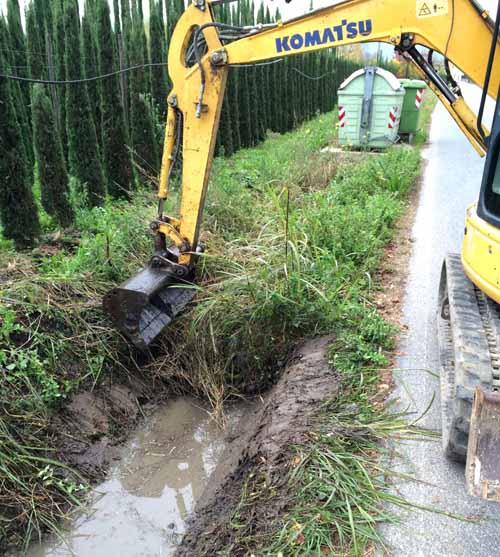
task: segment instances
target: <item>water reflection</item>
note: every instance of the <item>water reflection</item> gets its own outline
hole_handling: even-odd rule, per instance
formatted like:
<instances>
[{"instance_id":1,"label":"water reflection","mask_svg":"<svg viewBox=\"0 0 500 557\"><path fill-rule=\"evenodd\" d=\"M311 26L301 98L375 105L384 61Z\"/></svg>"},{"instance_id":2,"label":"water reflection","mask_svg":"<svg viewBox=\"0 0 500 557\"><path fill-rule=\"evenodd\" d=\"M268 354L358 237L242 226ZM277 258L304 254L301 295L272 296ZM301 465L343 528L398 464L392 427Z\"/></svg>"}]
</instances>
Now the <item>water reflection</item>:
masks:
<instances>
[{"instance_id":1,"label":"water reflection","mask_svg":"<svg viewBox=\"0 0 500 557\"><path fill-rule=\"evenodd\" d=\"M65 543L58 541L33 546L27 555L31 557L65 557L73 555L80 557L105 557L168 556L172 554L184 530L186 520L201 495L223 449L223 434L204 409L188 399L178 399L154 415L147 427L138 433L124 451L124 457L118 466L110 472L109 479L98 486L92 499L89 513L76 519L71 529L65 536Z\"/></svg>"}]
</instances>

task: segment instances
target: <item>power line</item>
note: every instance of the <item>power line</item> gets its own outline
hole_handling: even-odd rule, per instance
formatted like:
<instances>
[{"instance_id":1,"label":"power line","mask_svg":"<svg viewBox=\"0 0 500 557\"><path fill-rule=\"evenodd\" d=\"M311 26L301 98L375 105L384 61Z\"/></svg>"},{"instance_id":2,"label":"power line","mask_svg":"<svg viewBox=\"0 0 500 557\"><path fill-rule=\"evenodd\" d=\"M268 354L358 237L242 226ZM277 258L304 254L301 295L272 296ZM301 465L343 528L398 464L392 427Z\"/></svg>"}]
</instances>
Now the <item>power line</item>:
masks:
<instances>
[{"instance_id":1,"label":"power line","mask_svg":"<svg viewBox=\"0 0 500 557\"><path fill-rule=\"evenodd\" d=\"M293 67L292 70L296 72L303 77L304 77L310 80L315 81L320 80L330 75L333 75L338 72L330 72L323 74L319 76L312 76L307 74L303 72L297 68Z\"/></svg>"},{"instance_id":2,"label":"power line","mask_svg":"<svg viewBox=\"0 0 500 557\"><path fill-rule=\"evenodd\" d=\"M0 73L0 78L32 83L38 83L48 85L63 85L80 84L104 79L139 69L143 69L149 67L154 67L167 65L163 62L158 63L151 63L133 66L105 74L86 78L82 78L74 80L48 80L10 75ZM260 63L250 64L230 64L231 67L242 68L248 67L265 66L282 62L284 58L274 60ZM320 80L328 76L337 72L330 72L317 76L312 76L305 73L295 67L290 68L303 77L310 80L315 81ZM11 69L20 68L23 66L10 66Z\"/></svg>"},{"instance_id":3,"label":"power line","mask_svg":"<svg viewBox=\"0 0 500 557\"><path fill-rule=\"evenodd\" d=\"M144 68L158 66L162 66L167 65L163 62L161 63L151 63L133 66L98 76L73 80L46 80L33 78L29 78L12 75L0 74L0 78L33 83L39 83L49 85L61 85L78 84L100 80L131 71Z\"/></svg>"},{"instance_id":4,"label":"power line","mask_svg":"<svg viewBox=\"0 0 500 557\"><path fill-rule=\"evenodd\" d=\"M272 60L264 62L248 64L229 64L230 67L241 68L255 67L272 65L284 61L284 58L280 58L278 59Z\"/></svg>"}]
</instances>

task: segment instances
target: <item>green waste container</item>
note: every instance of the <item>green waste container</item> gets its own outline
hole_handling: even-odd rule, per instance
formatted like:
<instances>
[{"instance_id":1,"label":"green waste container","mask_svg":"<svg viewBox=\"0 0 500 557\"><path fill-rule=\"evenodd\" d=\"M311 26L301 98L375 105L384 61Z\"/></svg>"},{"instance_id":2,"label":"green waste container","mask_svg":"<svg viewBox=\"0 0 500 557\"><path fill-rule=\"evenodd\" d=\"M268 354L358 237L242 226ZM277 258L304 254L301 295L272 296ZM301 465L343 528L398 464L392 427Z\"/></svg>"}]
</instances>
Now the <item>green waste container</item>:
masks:
<instances>
[{"instance_id":1,"label":"green waste container","mask_svg":"<svg viewBox=\"0 0 500 557\"><path fill-rule=\"evenodd\" d=\"M399 133L412 137L419 129L420 115L424 92L427 87L426 82L419 80L403 79L401 80L401 85L405 90L405 94L400 124Z\"/></svg>"},{"instance_id":2,"label":"green waste container","mask_svg":"<svg viewBox=\"0 0 500 557\"><path fill-rule=\"evenodd\" d=\"M369 148L385 148L397 141L399 124L405 93L398 79L391 73L381 68L375 67L368 67L355 72L343 82L338 91L339 115L339 142L341 146Z\"/></svg>"}]
</instances>

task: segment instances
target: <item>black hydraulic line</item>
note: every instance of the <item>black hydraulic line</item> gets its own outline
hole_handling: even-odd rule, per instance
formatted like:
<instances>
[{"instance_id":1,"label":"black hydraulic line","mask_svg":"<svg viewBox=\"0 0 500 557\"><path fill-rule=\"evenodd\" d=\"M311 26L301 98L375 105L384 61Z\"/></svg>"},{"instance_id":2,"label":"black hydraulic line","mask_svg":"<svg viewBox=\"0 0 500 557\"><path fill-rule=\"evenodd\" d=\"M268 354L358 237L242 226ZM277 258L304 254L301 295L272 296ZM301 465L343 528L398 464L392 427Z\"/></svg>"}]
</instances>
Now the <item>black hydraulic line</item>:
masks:
<instances>
[{"instance_id":1,"label":"black hydraulic line","mask_svg":"<svg viewBox=\"0 0 500 557\"><path fill-rule=\"evenodd\" d=\"M479 109L477 121L477 127L483 139L486 140L484 129L482 123L486 99L494 60L496 52L497 43L500 29L500 0L498 1L497 12L493 36L485 78L483 88L480 107Z\"/></svg>"},{"instance_id":2,"label":"black hydraulic line","mask_svg":"<svg viewBox=\"0 0 500 557\"><path fill-rule=\"evenodd\" d=\"M456 94L461 97L462 96L462 92L459 85L458 84L454 79L452 75L450 66L449 61L446 57L444 60L444 65L448 81L451 87L452 91Z\"/></svg>"},{"instance_id":3,"label":"black hydraulic line","mask_svg":"<svg viewBox=\"0 0 500 557\"><path fill-rule=\"evenodd\" d=\"M482 17L488 26L489 26L492 30L494 26L494 22L490 16L488 10L485 10L483 6L478 2L475 0L470 0L471 3L476 10L478 14Z\"/></svg>"},{"instance_id":4,"label":"black hydraulic line","mask_svg":"<svg viewBox=\"0 0 500 557\"><path fill-rule=\"evenodd\" d=\"M417 49L416 46L413 46L407 51L414 61L421 69L428 78L440 91L446 98L450 104L454 103L456 100L456 96L450 89L446 83L435 70L427 61Z\"/></svg>"},{"instance_id":5,"label":"black hydraulic line","mask_svg":"<svg viewBox=\"0 0 500 557\"><path fill-rule=\"evenodd\" d=\"M199 38L203 30L210 27L214 27L219 30L240 32L246 30L242 27L241 27L215 22L209 22L196 28L193 35L193 42L195 59L199 69L201 82L198 100L196 104L196 117L200 119L202 108L202 104L205 88L206 77L202 62L202 55L199 49L200 45L199 42Z\"/></svg>"},{"instance_id":6,"label":"black hydraulic line","mask_svg":"<svg viewBox=\"0 0 500 557\"><path fill-rule=\"evenodd\" d=\"M433 49L429 49L427 58L427 62L432 66L430 67L434 67L433 64L433 57L434 51Z\"/></svg>"}]
</instances>

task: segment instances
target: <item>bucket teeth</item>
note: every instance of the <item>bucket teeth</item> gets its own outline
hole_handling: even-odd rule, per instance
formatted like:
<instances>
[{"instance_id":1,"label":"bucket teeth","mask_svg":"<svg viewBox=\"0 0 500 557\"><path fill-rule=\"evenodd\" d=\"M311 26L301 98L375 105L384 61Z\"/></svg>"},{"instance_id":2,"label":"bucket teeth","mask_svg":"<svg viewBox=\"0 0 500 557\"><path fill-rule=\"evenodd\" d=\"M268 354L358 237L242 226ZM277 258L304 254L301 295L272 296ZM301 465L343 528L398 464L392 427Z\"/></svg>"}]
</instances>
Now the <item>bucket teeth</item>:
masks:
<instances>
[{"instance_id":1,"label":"bucket teeth","mask_svg":"<svg viewBox=\"0 0 500 557\"><path fill-rule=\"evenodd\" d=\"M196 293L196 288L188 282L180 282L170 273L161 268L150 267L144 269L120 286L107 293L103 300L103 309L110 317L115 327L119 330L139 349L146 350L151 343L186 305L191 301Z\"/></svg>"}]
</instances>

